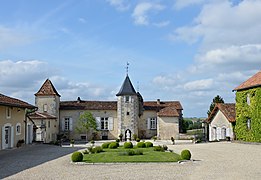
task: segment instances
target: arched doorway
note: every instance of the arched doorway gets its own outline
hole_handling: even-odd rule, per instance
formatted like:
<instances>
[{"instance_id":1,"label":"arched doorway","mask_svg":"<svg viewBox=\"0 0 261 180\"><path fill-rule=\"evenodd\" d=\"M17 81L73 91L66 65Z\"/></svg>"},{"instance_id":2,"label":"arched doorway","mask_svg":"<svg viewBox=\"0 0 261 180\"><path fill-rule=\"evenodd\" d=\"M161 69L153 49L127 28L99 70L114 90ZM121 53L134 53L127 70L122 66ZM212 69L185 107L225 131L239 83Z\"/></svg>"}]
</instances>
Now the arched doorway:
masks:
<instances>
[{"instance_id":1,"label":"arched doorway","mask_svg":"<svg viewBox=\"0 0 261 180\"><path fill-rule=\"evenodd\" d=\"M127 141L127 139L131 140L131 135L132 133L130 129L127 129L125 132L125 141Z\"/></svg>"}]
</instances>

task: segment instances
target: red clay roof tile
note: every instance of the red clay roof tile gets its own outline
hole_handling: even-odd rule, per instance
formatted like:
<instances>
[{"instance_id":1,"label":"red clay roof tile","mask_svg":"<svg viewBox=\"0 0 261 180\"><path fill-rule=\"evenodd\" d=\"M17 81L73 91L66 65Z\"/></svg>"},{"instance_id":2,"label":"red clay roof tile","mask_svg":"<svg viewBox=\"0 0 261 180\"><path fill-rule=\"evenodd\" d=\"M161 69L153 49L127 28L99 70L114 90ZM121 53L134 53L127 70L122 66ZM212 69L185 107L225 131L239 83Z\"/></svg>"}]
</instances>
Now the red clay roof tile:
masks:
<instances>
[{"instance_id":1,"label":"red clay roof tile","mask_svg":"<svg viewBox=\"0 0 261 180\"><path fill-rule=\"evenodd\" d=\"M247 89L255 87L260 87L261 85L261 71L260 71L254 75L244 82L234 89L234 91L243 90L243 89Z\"/></svg>"}]
</instances>

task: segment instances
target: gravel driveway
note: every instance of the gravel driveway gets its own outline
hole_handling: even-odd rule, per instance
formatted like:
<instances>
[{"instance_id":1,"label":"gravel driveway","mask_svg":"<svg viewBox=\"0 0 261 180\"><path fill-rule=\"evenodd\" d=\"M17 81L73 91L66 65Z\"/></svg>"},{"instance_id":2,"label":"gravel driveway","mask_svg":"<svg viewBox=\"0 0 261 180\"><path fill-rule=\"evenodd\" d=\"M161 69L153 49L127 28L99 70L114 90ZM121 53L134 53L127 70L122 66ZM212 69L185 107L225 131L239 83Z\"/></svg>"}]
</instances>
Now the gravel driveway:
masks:
<instances>
[{"instance_id":1,"label":"gravel driveway","mask_svg":"<svg viewBox=\"0 0 261 180\"><path fill-rule=\"evenodd\" d=\"M184 149L191 149L193 162L192 161L184 163L161 163L133 164L128 163L118 164L99 164L77 165L70 163L70 153L76 150L78 148L68 148L44 145L39 145L27 147L15 150L9 150L9 152L0 153L0 178L11 179L96 179L151 179L149 180L158 179L261 179L261 145L231 143L227 142L222 142L218 143L187 144L177 145L167 145L176 152L179 153Z\"/></svg>"}]
</instances>

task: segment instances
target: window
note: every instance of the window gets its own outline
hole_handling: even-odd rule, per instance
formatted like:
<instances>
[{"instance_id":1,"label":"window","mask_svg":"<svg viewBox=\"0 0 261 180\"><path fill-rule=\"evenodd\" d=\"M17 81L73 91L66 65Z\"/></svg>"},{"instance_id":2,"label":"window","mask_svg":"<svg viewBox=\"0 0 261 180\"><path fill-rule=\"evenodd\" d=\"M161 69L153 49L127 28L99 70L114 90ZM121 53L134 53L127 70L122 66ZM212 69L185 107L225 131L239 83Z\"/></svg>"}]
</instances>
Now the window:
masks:
<instances>
[{"instance_id":1,"label":"window","mask_svg":"<svg viewBox=\"0 0 261 180\"><path fill-rule=\"evenodd\" d=\"M50 128L50 121L48 121L48 128Z\"/></svg>"},{"instance_id":2,"label":"window","mask_svg":"<svg viewBox=\"0 0 261 180\"><path fill-rule=\"evenodd\" d=\"M108 130L108 126L109 122L108 121L108 117L101 117L101 130Z\"/></svg>"},{"instance_id":3,"label":"window","mask_svg":"<svg viewBox=\"0 0 261 180\"><path fill-rule=\"evenodd\" d=\"M47 110L47 104L44 104L43 107L43 111L46 112L47 112L48 108Z\"/></svg>"},{"instance_id":4,"label":"window","mask_svg":"<svg viewBox=\"0 0 261 180\"><path fill-rule=\"evenodd\" d=\"M16 135L20 135L21 133L21 124L19 122L16 126Z\"/></svg>"},{"instance_id":5,"label":"window","mask_svg":"<svg viewBox=\"0 0 261 180\"><path fill-rule=\"evenodd\" d=\"M127 112L126 115L129 115L131 113Z\"/></svg>"},{"instance_id":6,"label":"window","mask_svg":"<svg viewBox=\"0 0 261 180\"><path fill-rule=\"evenodd\" d=\"M9 107L7 107L6 112L6 116L9 120L11 117L11 108Z\"/></svg>"},{"instance_id":7,"label":"window","mask_svg":"<svg viewBox=\"0 0 261 180\"><path fill-rule=\"evenodd\" d=\"M154 116L154 118L150 118L150 123L149 121L150 125L150 129L156 129L157 127L157 120Z\"/></svg>"},{"instance_id":8,"label":"window","mask_svg":"<svg viewBox=\"0 0 261 180\"><path fill-rule=\"evenodd\" d=\"M70 129L70 118L66 117L64 120L64 129L65 131L69 131Z\"/></svg>"},{"instance_id":9,"label":"window","mask_svg":"<svg viewBox=\"0 0 261 180\"><path fill-rule=\"evenodd\" d=\"M250 94L247 94L247 103L249 106L251 102L250 101Z\"/></svg>"},{"instance_id":10,"label":"window","mask_svg":"<svg viewBox=\"0 0 261 180\"><path fill-rule=\"evenodd\" d=\"M129 103L130 99L130 97L128 96L125 97L125 102L128 103Z\"/></svg>"},{"instance_id":11,"label":"window","mask_svg":"<svg viewBox=\"0 0 261 180\"><path fill-rule=\"evenodd\" d=\"M248 119L247 122L247 129L250 130L251 128L251 119Z\"/></svg>"}]
</instances>

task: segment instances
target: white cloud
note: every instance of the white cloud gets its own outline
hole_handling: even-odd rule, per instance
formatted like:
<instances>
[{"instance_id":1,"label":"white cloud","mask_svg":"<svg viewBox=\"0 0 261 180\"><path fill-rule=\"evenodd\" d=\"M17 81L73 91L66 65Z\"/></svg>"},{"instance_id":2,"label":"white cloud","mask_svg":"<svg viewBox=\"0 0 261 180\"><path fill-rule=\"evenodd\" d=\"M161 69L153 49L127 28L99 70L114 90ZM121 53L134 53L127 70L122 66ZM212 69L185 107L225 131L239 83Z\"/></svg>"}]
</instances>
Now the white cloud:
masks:
<instances>
[{"instance_id":1,"label":"white cloud","mask_svg":"<svg viewBox=\"0 0 261 180\"><path fill-rule=\"evenodd\" d=\"M193 25L189 26L185 26L177 28L174 33L170 35L170 39L175 40L183 40L190 43L201 42L203 49L210 49L224 47L234 45L253 44L260 43L261 39L260 33L261 31L261 26L260 22L261 14L261 1L251 0L247 1L243 1L237 4L233 4L232 2L228 1L211 1L204 5L200 13L194 20Z\"/></svg>"},{"instance_id":2,"label":"white cloud","mask_svg":"<svg viewBox=\"0 0 261 180\"><path fill-rule=\"evenodd\" d=\"M184 83L184 89L190 91L206 90L208 90L212 88L214 82L213 79L203 79L201 80L197 80L189 82L188 81L185 85Z\"/></svg>"},{"instance_id":3,"label":"white cloud","mask_svg":"<svg viewBox=\"0 0 261 180\"><path fill-rule=\"evenodd\" d=\"M26 33L16 28L11 28L0 26L0 51L10 47L22 45L31 43L34 39L34 37L33 36Z\"/></svg>"},{"instance_id":4,"label":"white cloud","mask_svg":"<svg viewBox=\"0 0 261 180\"><path fill-rule=\"evenodd\" d=\"M81 23L85 24L87 21L85 18L80 17L79 19L78 17L78 21Z\"/></svg>"},{"instance_id":5,"label":"white cloud","mask_svg":"<svg viewBox=\"0 0 261 180\"><path fill-rule=\"evenodd\" d=\"M150 24L149 15L148 17L149 12L157 12L163 10L165 7L162 5L157 3L147 2L144 2L137 4L132 14L132 16L134 19L134 23L138 25L148 25Z\"/></svg>"},{"instance_id":6,"label":"white cloud","mask_svg":"<svg viewBox=\"0 0 261 180\"><path fill-rule=\"evenodd\" d=\"M170 21L161 21L163 22L153 23L154 26L159 27L159 28L168 26L170 23Z\"/></svg>"},{"instance_id":7,"label":"white cloud","mask_svg":"<svg viewBox=\"0 0 261 180\"><path fill-rule=\"evenodd\" d=\"M107 0L105 1L109 2L110 5L114 6L117 10L121 11L125 11L129 9L130 8L130 4L129 0Z\"/></svg>"},{"instance_id":8,"label":"white cloud","mask_svg":"<svg viewBox=\"0 0 261 180\"><path fill-rule=\"evenodd\" d=\"M179 10L187 7L192 5L201 4L207 1L208 0L176 0L174 6L175 9Z\"/></svg>"}]
</instances>

